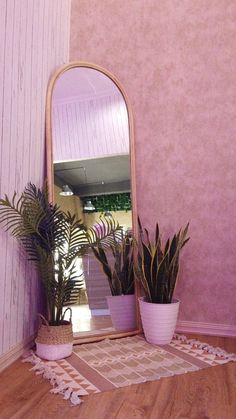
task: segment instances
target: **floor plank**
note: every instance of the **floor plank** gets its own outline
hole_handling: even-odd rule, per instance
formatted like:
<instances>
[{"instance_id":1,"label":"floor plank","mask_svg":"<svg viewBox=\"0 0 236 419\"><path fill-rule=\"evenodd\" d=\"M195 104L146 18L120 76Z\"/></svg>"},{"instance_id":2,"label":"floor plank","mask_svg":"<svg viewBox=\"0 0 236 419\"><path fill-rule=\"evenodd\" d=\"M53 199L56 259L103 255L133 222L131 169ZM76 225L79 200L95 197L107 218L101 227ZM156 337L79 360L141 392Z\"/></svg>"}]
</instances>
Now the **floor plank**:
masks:
<instances>
[{"instance_id":1,"label":"floor plank","mask_svg":"<svg viewBox=\"0 0 236 419\"><path fill-rule=\"evenodd\" d=\"M24 364L19 360L2 372L0 382L0 419L34 419L57 418L102 419L131 419L135 418L166 419L236 419L236 363L231 362L217 367L212 367L188 374L165 378L158 381L145 383L85 397L82 405L73 407L59 395L52 395L49 391L51 387L48 381L29 370L29 364ZM189 337L196 337L205 342L222 348L229 352L236 352L236 340L224 338L189 335Z\"/></svg>"}]
</instances>

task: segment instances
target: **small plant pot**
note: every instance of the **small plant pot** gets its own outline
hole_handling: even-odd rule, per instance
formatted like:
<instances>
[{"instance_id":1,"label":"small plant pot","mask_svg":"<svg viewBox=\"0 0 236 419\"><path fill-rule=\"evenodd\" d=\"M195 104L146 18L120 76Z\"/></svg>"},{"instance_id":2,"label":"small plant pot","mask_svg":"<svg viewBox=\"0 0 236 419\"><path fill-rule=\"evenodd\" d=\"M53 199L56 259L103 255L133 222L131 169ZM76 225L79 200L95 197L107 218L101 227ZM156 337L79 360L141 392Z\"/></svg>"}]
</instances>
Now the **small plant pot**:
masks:
<instances>
[{"instance_id":1,"label":"small plant pot","mask_svg":"<svg viewBox=\"0 0 236 419\"><path fill-rule=\"evenodd\" d=\"M136 306L135 295L134 294L130 295L112 296L107 296L107 301L110 312L112 323L114 328L118 331L128 331L136 329Z\"/></svg>"},{"instance_id":2,"label":"small plant pot","mask_svg":"<svg viewBox=\"0 0 236 419\"><path fill-rule=\"evenodd\" d=\"M139 303L141 319L145 338L149 343L154 344L162 345L170 343L173 337L176 326L179 308L180 301L174 298L171 304L159 304L151 303L146 301L146 297L139 298Z\"/></svg>"},{"instance_id":3,"label":"small plant pot","mask_svg":"<svg viewBox=\"0 0 236 419\"><path fill-rule=\"evenodd\" d=\"M72 325L71 321L63 321L63 324L58 326L51 326L44 317L40 314L41 324L39 328L37 337L35 341L36 343L36 354L41 358L48 360L56 360L65 358L71 355L73 347L73 336ZM44 324L41 322L43 318Z\"/></svg>"},{"instance_id":4,"label":"small plant pot","mask_svg":"<svg viewBox=\"0 0 236 419\"><path fill-rule=\"evenodd\" d=\"M59 344L54 344L52 345L48 344L44 344L37 342L36 343L36 354L41 358L47 360L54 361L62 359L69 357L72 353L73 347L73 343Z\"/></svg>"}]
</instances>

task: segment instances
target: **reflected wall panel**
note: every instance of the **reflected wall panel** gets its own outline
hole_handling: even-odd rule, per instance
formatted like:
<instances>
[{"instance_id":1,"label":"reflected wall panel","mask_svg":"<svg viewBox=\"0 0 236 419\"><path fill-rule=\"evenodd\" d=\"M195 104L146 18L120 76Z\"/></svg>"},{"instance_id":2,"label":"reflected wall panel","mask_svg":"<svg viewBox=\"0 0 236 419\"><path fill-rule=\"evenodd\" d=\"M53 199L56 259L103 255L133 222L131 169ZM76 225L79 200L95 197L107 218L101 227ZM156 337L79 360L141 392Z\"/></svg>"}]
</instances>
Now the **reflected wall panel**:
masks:
<instances>
[{"instance_id":1,"label":"reflected wall panel","mask_svg":"<svg viewBox=\"0 0 236 419\"><path fill-rule=\"evenodd\" d=\"M62 103L57 102L53 107L53 120L54 124L53 128L54 150L54 161L60 161L82 159L120 154L129 154L129 139L127 109L123 99L120 98L120 94L114 94L82 101L78 100L74 100ZM70 139L68 148L68 139Z\"/></svg>"},{"instance_id":2,"label":"reflected wall panel","mask_svg":"<svg viewBox=\"0 0 236 419\"><path fill-rule=\"evenodd\" d=\"M5 192L11 196L15 190L21 192L29 180L41 187L45 173L45 103L47 84L50 76L56 68L68 61L69 32L70 22L70 0L56 0L52 1L44 0L1 0L0 7L0 38L1 42L0 55L0 133L1 137L0 148L0 196L4 197ZM41 309L40 294L40 288L34 270L25 259L16 242L1 229L0 234L0 247L1 251L0 266L0 355L5 353L18 344L22 342L34 333L36 326L36 313Z\"/></svg>"}]
</instances>

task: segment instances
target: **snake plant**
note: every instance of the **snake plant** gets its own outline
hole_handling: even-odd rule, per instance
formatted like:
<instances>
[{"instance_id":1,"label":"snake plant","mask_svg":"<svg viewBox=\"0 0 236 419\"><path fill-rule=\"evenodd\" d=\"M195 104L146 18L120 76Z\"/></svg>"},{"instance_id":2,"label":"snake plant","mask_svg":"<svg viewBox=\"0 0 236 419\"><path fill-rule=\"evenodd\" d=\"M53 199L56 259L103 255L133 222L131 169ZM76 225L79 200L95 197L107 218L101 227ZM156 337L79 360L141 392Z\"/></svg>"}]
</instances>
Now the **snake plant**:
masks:
<instances>
[{"instance_id":1,"label":"snake plant","mask_svg":"<svg viewBox=\"0 0 236 419\"><path fill-rule=\"evenodd\" d=\"M134 278L133 259L134 251L133 238L126 235L121 239L117 238L117 234L113 233L113 239L109 246L105 246L101 243L97 242L96 244L91 247L95 257L99 262L108 280L112 296L121 295L134 294Z\"/></svg>"},{"instance_id":2,"label":"snake plant","mask_svg":"<svg viewBox=\"0 0 236 419\"><path fill-rule=\"evenodd\" d=\"M189 225L188 223L184 229L180 229L172 238L167 240L164 246L162 246L158 222L156 225L154 241L150 241L150 236L147 229L143 229L139 219L139 238L137 246L137 257L135 265L135 272L137 279L141 284L145 292L146 296L148 302L166 304L171 303L178 275L180 251L188 241L187 234Z\"/></svg>"},{"instance_id":3,"label":"snake plant","mask_svg":"<svg viewBox=\"0 0 236 419\"><path fill-rule=\"evenodd\" d=\"M20 241L28 255L28 259L32 261L36 266L45 291L48 311L48 319L51 325L60 325L64 318L63 307L70 303L74 303L79 290L81 286L81 281L77 274L76 263L79 257L83 256L93 243L103 243L109 245L112 241L112 232L119 232L120 228L118 224L112 219L101 219L97 226L87 229L85 225L72 214L63 212L58 205L49 203L48 198L48 193L46 184L41 190L31 183L29 183L20 197L18 199L15 192L11 200L6 194L4 199L0 199L0 222L14 237Z\"/></svg>"}]
</instances>

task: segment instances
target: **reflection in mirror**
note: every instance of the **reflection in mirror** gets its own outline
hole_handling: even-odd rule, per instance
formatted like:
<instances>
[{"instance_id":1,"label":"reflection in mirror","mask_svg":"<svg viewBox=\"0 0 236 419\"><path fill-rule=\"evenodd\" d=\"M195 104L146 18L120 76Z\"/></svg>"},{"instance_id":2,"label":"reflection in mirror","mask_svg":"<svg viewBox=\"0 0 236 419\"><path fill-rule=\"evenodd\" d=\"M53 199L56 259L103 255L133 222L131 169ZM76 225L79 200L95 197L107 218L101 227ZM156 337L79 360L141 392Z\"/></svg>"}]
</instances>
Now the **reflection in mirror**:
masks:
<instances>
[{"instance_id":1,"label":"reflection in mirror","mask_svg":"<svg viewBox=\"0 0 236 419\"><path fill-rule=\"evenodd\" d=\"M112 216L123 228L124 234L132 229L132 216L130 166L129 121L126 103L120 90L110 77L94 68L75 66L62 73L57 79L52 94L52 139L54 178L54 199L64 211L69 211L74 214L89 227L99 221L100 215L108 217ZM111 295L108 281L92 252L78 261L77 270L81 280L81 288L76 305L72 306L73 314L73 327L75 335L82 337L89 334L96 335L113 333L114 329L111 320L106 297Z\"/></svg>"}]
</instances>

